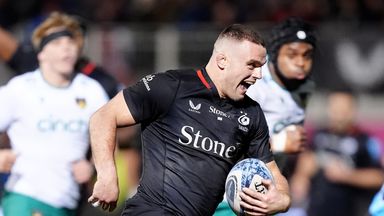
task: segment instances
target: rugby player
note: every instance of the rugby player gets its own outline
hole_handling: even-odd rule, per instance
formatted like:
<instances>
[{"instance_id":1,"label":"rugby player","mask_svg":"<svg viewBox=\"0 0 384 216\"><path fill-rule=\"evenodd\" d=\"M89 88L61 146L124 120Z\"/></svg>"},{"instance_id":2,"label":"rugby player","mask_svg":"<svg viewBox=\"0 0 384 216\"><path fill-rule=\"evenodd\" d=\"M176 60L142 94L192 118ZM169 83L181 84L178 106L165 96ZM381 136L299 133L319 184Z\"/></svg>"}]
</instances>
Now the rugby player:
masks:
<instances>
[{"instance_id":1,"label":"rugby player","mask_svg":"<svg viewBox=\"0 0 384 216\"><path fill-rule=\"evenodd\" d=\"M249 86L261 78L261 67L266 63L266 51L264 43L259 34L244 25L234 24L223 30L216 40L211 58L206 66L200 69L172 70L145 76L140 82L123 90L92 116L90 123L91 148L97 172L97 180L94 186L93 193L89 198L89 202L111 212L115 207L119 192L114 157L114 151L116 144L116 128L141 123L143 166L142 176L136 195L127 201L123 215L205 215L212 215L223 196L225 182L228 172L239 159L245 157L258 158L266 163L273 175L274 181L262 181L269 190L265 195L246 188L242 189L241 196L242 200L241 204L249 215L266 215L286 211L290 205L287 182L275 163L269 142L269 133L264 115L259 105L245 94Z\"/></svg>"},{"instance_id":2,"label":"rugby player","mask_svg":"<svg viewBox=\"0 0 384 216\"><path fill-rule=\"evenodd\" d=\"M79 185L89 180L93 173L92 165L86 158L86 154L89 147L88 124L91 114L108 101L108 96L100 84L94 80L80 73L75 72L74 67L81 50L83 33L78 22L71 17L65 14L54 12L42 23L35 30L32 36L33 45L37 52L37 57L39 65L37 69L12 78L6 85L0 88L0 132L7 132L12 150L16 156L10 175L6 183L2 203L4 215L45 215L68 216L74 215L80 197Z\"/></svg>"}]
</instances>

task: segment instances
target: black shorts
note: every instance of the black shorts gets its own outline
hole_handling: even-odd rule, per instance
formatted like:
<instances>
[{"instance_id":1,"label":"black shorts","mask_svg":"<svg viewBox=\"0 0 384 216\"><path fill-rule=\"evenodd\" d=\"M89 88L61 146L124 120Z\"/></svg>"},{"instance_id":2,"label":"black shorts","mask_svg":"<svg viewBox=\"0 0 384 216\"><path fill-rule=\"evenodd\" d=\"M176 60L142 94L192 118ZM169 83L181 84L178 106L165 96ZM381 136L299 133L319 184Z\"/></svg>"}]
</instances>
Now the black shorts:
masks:
<instances>
[{"instance_id":1,"label":"black shorts","mask_svg":"<svg viewBox=\"0 0 384 216\"><path fill-rule=\"evenodd\" d=\"M122 216L138 216L136 215L145 216L172 216L181 215L177 213L167 209L165 206L159 205L149 201L148 198L144 198L144 197L137 194L136 195L126 201L124 210L122 212Z\"/></svg>"}]
</instances>

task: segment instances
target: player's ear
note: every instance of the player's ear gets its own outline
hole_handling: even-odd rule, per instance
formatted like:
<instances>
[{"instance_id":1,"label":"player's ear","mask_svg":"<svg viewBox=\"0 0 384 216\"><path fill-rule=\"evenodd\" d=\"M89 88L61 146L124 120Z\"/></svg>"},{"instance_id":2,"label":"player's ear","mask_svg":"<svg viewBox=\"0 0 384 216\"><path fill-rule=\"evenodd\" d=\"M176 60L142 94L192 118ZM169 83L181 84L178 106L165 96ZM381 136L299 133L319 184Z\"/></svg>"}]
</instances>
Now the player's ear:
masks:
<instances>
[{"instance_id":1,"label":"player's ear","mask_svg":"<svg viewBox=\"0 0 384 216\"><path fill-rule=\"evenodd\" d=\"M216 62L218 67L222 70L226 67L227 63L227 57L223 54L219 54L217 55L216 56Z\"/></svg>"},{"instance_id":2,"label":"player's ear","mask_svg":"<svg viewBox=\"0 0 384 216\"><path fill-rule=\"evenodd\" d=\"M44 53L41 51L37 53L37 57L38 61L40 61L44 59Z\"/></svg>"}]
</instances>

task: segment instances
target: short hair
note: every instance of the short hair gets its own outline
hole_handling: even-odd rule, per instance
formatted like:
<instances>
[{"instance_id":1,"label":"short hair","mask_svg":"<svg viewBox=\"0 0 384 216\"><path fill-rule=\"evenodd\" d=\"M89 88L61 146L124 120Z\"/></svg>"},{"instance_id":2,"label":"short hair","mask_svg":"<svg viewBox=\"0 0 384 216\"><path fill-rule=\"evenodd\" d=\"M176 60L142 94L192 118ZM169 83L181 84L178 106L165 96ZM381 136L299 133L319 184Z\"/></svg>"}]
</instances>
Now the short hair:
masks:
<instances>
[{"instance_id":1,"label":"short hair","mask_svg":"<svg viewBox=\"0 0 384 216\"><path fill-rule=\"evenodd\" d=\"M225 38L231 39L239 41L244 41L244 40L252 42L260 45L264 47L266 46L264 41L263 39L257 31L248 26L240 24L232 24L224 29L219 35L217 40L219 40Z\"/></svg>"},{"instance_id":2,"label":"short hair","mask_svg":"<svg viewBox=\"0 0 384 216\"><path fill-rule=\"evenodd\" d=\"M83 32L80 24L77 20L77 19L73 17L63 13L57 12L52 12L45 21L44 21L38 26L37 26L32 35L32 43L35 50L39 50L42 40L47 34L48 30L49 30L56 27L62 27L73 35L73 37L78 43L81 46L83 42Z\"/></svg>"}]
</instances>

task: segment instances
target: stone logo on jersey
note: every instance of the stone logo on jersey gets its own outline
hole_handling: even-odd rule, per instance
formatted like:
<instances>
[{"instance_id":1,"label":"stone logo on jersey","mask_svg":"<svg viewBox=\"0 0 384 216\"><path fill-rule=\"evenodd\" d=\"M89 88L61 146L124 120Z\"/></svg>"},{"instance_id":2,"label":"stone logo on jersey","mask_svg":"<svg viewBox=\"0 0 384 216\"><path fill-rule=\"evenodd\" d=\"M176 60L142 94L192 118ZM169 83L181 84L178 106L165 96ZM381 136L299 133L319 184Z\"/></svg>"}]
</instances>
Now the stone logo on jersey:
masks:
<instances>
[{"instance_id":1,"label":"stone logo on jersey","mask_svg":"<svg viewBox=\"0 0 384 216\"><path fill-rule=\"evenodd\" d=\"M194 112L200 114L200 111L199 111L201 108L201 103L200 103L196 105L190 100L189 99L189 104L190 108L188 110L192 112Z\"/></svg>"},{"instance_id":2,"label":"stone logo on jersey","mask_svg":"<svg viewBox=\"0 0 384 216\"><path fill-rule=\"evenodd\" d=\"M210 106L209 108L209 112L218 115L218 120L222 120L221 116L222 117L224 117L229 119L231 118L230 114L229 114L218 109L213 106Z\"/></svg>"},{"instance_id":3,"label":"stone logo on jersey","mask_svg":"<svg viewBox=\"0 0 384 216\"><path fill-rule=\"evenodd\" d=\"M201 132L202 131L196 130L195 132L195 129L191 126L186 125L181 128L181 133L183 137L178 139L179 143L186 146L190 146L196 149L215 154L225 158L229 159L234 157L238 151L238 147L236 146L240 146L240 144L234 145L226 145L226 144L216 140L211 139L213 138L203 136Z\"/></svg>"},{"instance_id":4,"label":"stone logo on jersey","mask_svg":"<svg viewBox=\"0 0 384 216\"><path fill-rule=\"evenodd\" d=\"M152 90L151 89L149 85L149 82L152 81L155 76L156 75L148 75L143 78L142 79L143 82L147 90L148 91Z\"/></svg>"}]
</instances>

